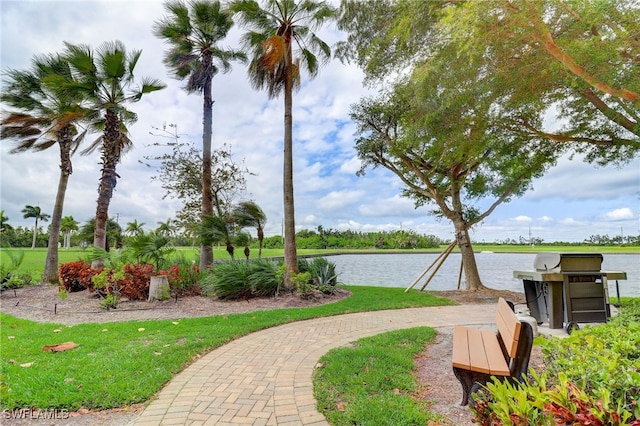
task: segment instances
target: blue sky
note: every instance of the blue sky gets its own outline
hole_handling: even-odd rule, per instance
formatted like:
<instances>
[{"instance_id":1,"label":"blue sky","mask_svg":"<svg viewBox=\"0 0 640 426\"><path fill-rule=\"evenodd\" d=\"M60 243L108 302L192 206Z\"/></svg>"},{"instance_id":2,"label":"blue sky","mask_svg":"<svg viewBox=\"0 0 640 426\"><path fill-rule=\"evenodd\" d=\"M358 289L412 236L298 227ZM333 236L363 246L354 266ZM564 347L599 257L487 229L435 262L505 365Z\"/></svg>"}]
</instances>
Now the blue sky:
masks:
<instances>
[{"instance_id":1,"label":"blue sky","mask_svg":"<svg viewBox=\"0 0 640 426\"><path fill-rule=\"evenodd\" d=\"M149 133L166 124L176 124L182 138L199 144L201 140L201 99L182 90L183 82L172 79L161 61L166 44L152 35L152 24L164 14L161 1L2 1L0 5L1 50L0 61L1 70L27 68L34 54L59 52L63 49L63 41L88 44L96 48L102 41L122 40L129 49L143 49L136 75L159 78L169 85L167 89L149 95L130 107L140 118L130 129L135 146L118 167L121 176L110 206L110 215L123 225L135 219L151 228L174 215L180 204L176 200L162 199L163 192L158 183L150 181L154 171L138 163L143 157L158 152L149 145L158 140ZM316 229L320 224L325 228L362 231L409 229L447 239L452 239L453 226L429 216L429 206L415 209L411 200L400 197L402 187L398 178L383 170L369 170L363 178L355 175L360 165L353 148L355 127L348 119L349 107L369 91L362 86L362 72L333 59L311 82L304 74L301 90L294 95L294 180L297 229ZM474 228L471 235L474 241L493 241L526 237L529 233L546 241L581 241L592 235L638 235L640 231L640 162L638 158L621 168L610 167L598 168L576 159L563 158L524 196L500 207L483 223ZM269 100L264 92L258 92L249 87L244 64L235 64L231 73L214 77L214 146L230 145L235 159L257 175L249 177L245 199L254 199L268 214L267 236L281 233L282 209L282 151L283 99ZM44 212L52 213L59 172L57 149L42 153L9 155L10 144L3 140L0 149L1 172L0 207L13 225L32 226L32 221L23 219L20 210L26 205L40 205ZM94 216L99 174L98 153L86 157L74 156L74 173L70 179L64 214L83 222ZM328 26L320 32L323 39L333 45L344 36ZM224 46L238 48L239 29L233 29Z\"/></svg>"}]
</instances>

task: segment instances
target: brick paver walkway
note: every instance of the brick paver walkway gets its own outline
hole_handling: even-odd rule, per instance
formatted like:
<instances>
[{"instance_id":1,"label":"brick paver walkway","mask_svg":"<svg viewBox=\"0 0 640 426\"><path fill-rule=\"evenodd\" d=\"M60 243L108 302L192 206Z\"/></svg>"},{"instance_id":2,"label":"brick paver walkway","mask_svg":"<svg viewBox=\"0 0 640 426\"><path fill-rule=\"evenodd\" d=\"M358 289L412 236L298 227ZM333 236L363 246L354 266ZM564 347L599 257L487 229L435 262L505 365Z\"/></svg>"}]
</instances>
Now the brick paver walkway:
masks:
<instances>
[{"instance_id":1,"label":"brick paver walkway","mask_svg":"<svg viewBox=\"0 0 640 426\"><path fill-rule=\"evenodd\" d=\"M440 327L458 324L491 324L495 315L495 305L453 306L405 309L351 314L297 322L268 329L245 336L210 352L177 375L165 386L135 422L137 426L176 425L328 425L323 415L317 411L312 389L312 373L320 357L334 347L344 346L363 337L398 329L422 326Z\"/></svg>"}]
</instances>

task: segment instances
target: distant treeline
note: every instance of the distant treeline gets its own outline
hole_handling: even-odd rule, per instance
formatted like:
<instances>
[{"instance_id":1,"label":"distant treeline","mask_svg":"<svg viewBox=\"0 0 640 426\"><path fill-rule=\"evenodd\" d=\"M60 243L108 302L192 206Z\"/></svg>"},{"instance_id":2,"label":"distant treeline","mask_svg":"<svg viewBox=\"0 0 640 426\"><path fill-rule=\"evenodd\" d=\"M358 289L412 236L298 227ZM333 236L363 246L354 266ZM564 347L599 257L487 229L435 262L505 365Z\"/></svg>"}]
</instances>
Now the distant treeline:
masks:
<instances>
[{"instance_id":1,"label":"distant treeline","mask_svg":"<svg viewBox=\"0 0 640 426\"><path fill-rule=\"evenodd\" d=\"M305 230L296 233L296 245L298 249L367 249L371 248L382 249L417 249L436 248L446 242L433 235L424 235L411 231L405 231L363 232L330 230L325 230L320 227L319 231ZM272 236L264 239L264 248L283 248L282 236Z\"/></svg>"},{"instance_id":2,"label":"distant treeline","mask_svg":"<svg viewBox=\"0 0 640 426\"><path fill-rule=\"evenodd\" d=\"M514 239L498 240L494 242L488 242L485 244L518 245L538 245L542 244L552 246L566 246L581 245L604 246L640 246L640 235L635 236L631 235L625 236L619 235L611 237L608 235L593 235L581 242L565 242L561 241L547 242L540 238L534 238L528 239L521 237L517 240ZM475 244L480 245L484 243L473 242Z\"/></svg>"},{"instance_id":3,"label":"distant treeline","mask_svg":"<svg viewBox=\"0 0 640 426\"><path fill-rule=\"evenodd\" d=\"M433 235L423 235L411 230L407 230L372 232L340 231L331 229L325 230L321 226L316 230L301 230L296 235L296 245L300 249L428 249L451 243ZM640 246L640 235L615 236L603 235L593 235L581 242L565 242L561 241L547 242L540 238L524 238L479 242L474 240L473 244L480 246L484 244L517 245L551 245L564 246L581 245L604 246ZM30 247L32 242L33 228L19 227L4 229L0 234L0 243L2 247ZM91 242L93 228L86 230L82 227L71 235L71 246L85 246ZM172 241L175 246L194 246L194 240L178 232L173 234ZM283 249L282 236L271 236L264 239L264 248ZM48 230L40 228L36 243L36 247L46 247L48 240ZM258 242L254 240L250 247L258 248Z\"/></svg>"}]
</instances>

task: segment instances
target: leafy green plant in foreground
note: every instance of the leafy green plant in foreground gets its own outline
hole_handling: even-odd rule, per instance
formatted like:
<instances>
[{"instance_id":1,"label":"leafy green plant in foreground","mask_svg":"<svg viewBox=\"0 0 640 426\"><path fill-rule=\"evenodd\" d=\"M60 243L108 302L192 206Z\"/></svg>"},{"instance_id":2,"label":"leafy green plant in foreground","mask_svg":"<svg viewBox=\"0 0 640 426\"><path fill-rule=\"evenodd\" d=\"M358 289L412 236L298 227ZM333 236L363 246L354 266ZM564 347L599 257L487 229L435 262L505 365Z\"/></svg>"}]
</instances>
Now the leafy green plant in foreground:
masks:
<instances>
[{"instance_id":1,"label":"leafy green plant in foreground","mask_svg":"<svg viewBox=\"0 0 640 426\"><path fill-rule=\"evenodd\" d=\"M565 339L549 338L539 340L547 364L544 373L538 376L533 373L526 383L513 385L496 381L487 385L486 390L477 395L474 407L477 421L482 424L498 425L502 424L543 425L565 424L596 425L640 425L640 321L640 303L630 302L624 305L619 316L613 318L606 324L585 327Z\"/></svg>"},{"instance_id":2,"label":"leafy green plant in foreground","mask_svg":"<svg viewBox=\"0 0 640 426\"><path fill-rule=\"evenodd\" d=\"M31 284L32 280L31 276L29 274L19 273L18 270L24 259L24 251L20 250L16 252L4 248L3 252L7 254L9 262L4 261L0 262L0 286L6 288L20 288L25 286Z\"/></svg>"}]
</instances>

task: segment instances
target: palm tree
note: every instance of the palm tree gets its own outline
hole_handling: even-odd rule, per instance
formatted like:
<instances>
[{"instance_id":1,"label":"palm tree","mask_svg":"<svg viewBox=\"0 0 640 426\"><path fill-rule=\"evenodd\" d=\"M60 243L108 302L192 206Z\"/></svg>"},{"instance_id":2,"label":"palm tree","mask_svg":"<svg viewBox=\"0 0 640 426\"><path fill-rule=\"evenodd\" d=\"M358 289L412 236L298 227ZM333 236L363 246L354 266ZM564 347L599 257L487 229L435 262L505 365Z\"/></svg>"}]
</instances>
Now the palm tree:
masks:
<instances>
[{"instance_id":1,"label":"palm tree","mask_svg":"<svg viewBox=\"0 0 640 426\"><path fill-rule=\"evenodd\" d=\"M99 146L102 152L101 161L102 168L98 192L93 245L99 248L105 249L109 205L119 176L116 172L116 167L124 151L133 145L127 134L126 124L135 122L137 118L136 114L126 108L126 104L139 101L144 94L159 90L166 86L161 81L146 77L141 79L141 84L134 87L134 70L142 52L138 50L127 52L124 44L118 41L104 43L95 51L95 57L90 47L85 45L74 45L66 43L68 60L83 80L82 87L91 103L95 116L94 126L99 129L103 129L103 134L84 152L91 152ZM104 264L104 259L97 259L92 262L92 267L97 268Z\"/></svg>"},{"instance_id":2,"label":"palm tree","mask_svg":"<svg viewBox=\"0 0 640 426\"><path fill-rule=\"evenodd\" d=\"M331 54L330 47L312 31L322 26L326 22L335 18L336 9L323 1L303 0L266 0L263 10L255 0L238 0L231 3L230 7L240 18L242 24L250 30L242 37L244 45L253 53L249 69L249 77L252 84L258 90L266 88L271 99L284 92L284 165L283 176L285 265L286 265L284 288L292 288L290 275L298 272L295 238L295 215L294 208L292 136L292 91L300 85L300 65L304 66L312 78L317 75L319 67L317 53L321 60L328 61ZM293 49L296 45L299 50L299 56L294 60Z\"/></svg>"},{"instance_id":3,"label":"palm tree","mask_svg":"<svg viewBox=\"0 0 640 426\"><path fill-rule=\"evenodd\" d=\"M106 231L106 241L104 250L109 251L111 246L119 247L122 243L122 236L123 232L121 226L114 220L109 218L107 221ZM95 218L90 218L80 229L78 235L79 239L84 243L88 243L92 241L95 234Z\"/></svg>"},{"instance_id":4,"label":"palm tree","mask_svg":"<svg viewBox=\"0 0 640 426\"><path fill-rule=\"evenodd\" d=\"M232 237L229 224L226 217L214 215L209 216L204 216L201 224L199 228L198 233L203 245L211 245L214 243L224 242L226 246L226 250L232 259L234 259L234 253L235 249L232 242Z\"/></svg>"},{"instance_id":5,"label":"palm tree","mask_svg":"<svg viewBox=\"0 0 640 426\"><path fill-rule=\"evenodd\" d=\"M228 12L222 9L219 1L193 0L187 4L180 0L171 0L164 3L168 15L155 23L154 34L171 45L165 55L164 62L173 72L175 77L181 80L188 78L185 90L189 93L201 93L203 97L203 143L201 221L204 226L204 217L213 215L213 197L211 193L211 145L213 116L212 79L219 71L228 72L231 68L230 60L246 60L244 53L237 51L220 49L217 45L226 36L233 23L231 16ZM201 248L200 259L200 268L205 269L213 263L213 246L204 244Z\"/></svg>"},{"instance_id":6,"label":"palm tree","mask_svg":"<svg viewBox=\"0 0 640 426\"><path fill-rule=\"evenodd\" d=\"M247 227L255 227L257 231L257 236L259 244L259 252L258 257L261 258L262 247L264 238L264 227L266 223L266 216L263 210L253 201L245 201L238 204L234 209L232 214L237 225L242 228Z\"/></svg>"},{"instance_id":7,"label":"palm tree","mask_svg":"<svg viewBox=\"0 0 640 426\"><path fill-rule=\"evenodd\" d=\"M40 207L36 206L26 205L24 209L22 209L23 217L24 219L31 218L35 218L34 230L33 231L32 250L36 245L36 239L38 227L38 220L44 221L48 221L51 216L48 214L42 212Z\"/></svg>"},{"instance_id":8,"label":"palm tree","mask_svg":"<svg viewBox=\"0 0 640 426\"><path fill-rule=\"evenodd\" d=\"M136 218L131 222L127 223L127 226L124 232L132 236L134 236L144 234L144 230L143 227L146 223L138 223Z\"/></svg>"},{"instance_id":9,"label":"palm tree","mask_svg":"<svg viewBox=\"0 0 640 426\"><path fill-rule=\"evenodd\" d=\"M174 234L176 228L171 218L168 218L165 222L159 221L156 223L160 226L154 231L158 234L163 236L170 237Z\"/></svg>"},{"instance_id":10,"label":"palm tree","mask_svg":"<svg viewBox=\"0 0 640 426\"><path fill-rule=\"evenodd\" d=\"M60 231L64 234L64 239L63 248L70 248L71 244L71 234L79 229L78 227L79 223L71 216L62 217L61 222Z\"/></svg>"},{"instance_id":11,"label":"palm tree","mask_svg":"<svg viewBox=\"0 0 640 426\"><path fill-rule=\"evenodd\" d=\"M48 246L43 277L43 282L58 284L58 250L61 222L67 185L72 171L71 158L87 132L78 130L78 122L86 118L88 111L81 105L82 99L80 93L68 88L77 82L68 63L61 55L42 55L33 57L31 68L26 71L10 69L7 73L7 84L1 95L0 100L14 109L0 122L2 138L12 138L17 140L18 144L10 153L45 150L55 145L59 146L60 162L60 173L49 235Z\"/></svg>"},{"instance_id":12,"label":"palm tree","mask_svg":"<svg viewBox=\"0 0 640 426\"><path fill-rule=\"evenodd\" d=\"M10 218L5 215L4 210L0 210L0 233L7 231L12 229L12 226L8 224L9 219Z\"/></svg>"}]
</instances>

